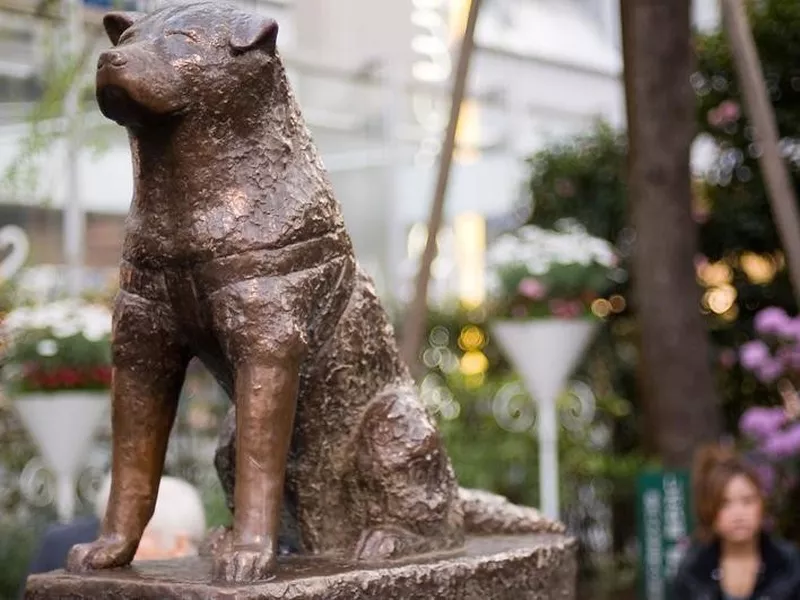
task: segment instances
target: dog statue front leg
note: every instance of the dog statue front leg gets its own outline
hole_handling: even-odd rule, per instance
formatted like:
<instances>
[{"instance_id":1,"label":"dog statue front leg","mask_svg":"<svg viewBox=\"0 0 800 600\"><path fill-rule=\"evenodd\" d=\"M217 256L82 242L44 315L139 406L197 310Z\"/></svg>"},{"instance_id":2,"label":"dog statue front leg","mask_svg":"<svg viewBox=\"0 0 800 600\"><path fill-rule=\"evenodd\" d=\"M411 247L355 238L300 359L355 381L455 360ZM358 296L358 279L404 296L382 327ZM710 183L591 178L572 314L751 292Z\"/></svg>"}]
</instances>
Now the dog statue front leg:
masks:
<instances>
[{"instance_id":1,"label":"dog statue front leg","mask_svg":"<svg viewBox=\"0 0 800 600\"><path fill-rule=\"evenodd\" d=\"M247 362L236 368L235 387L236 417L236 442L233 543L216 557L214 565L214 579L228 582L248 582L262 579L270 575L275 565L285 474L293 427L299 378L299 366L295 360L267 358Z\"/></svg>"},{"instance_id":2,"label":"dog statue front leg","mask_svg":"<svg viewBox=\"0 0 800 600\"><path fill-rule=\"evenodd\" d=\"M74 546L68 554L67 570L75 572L124 566L132 561L144 530L154 511L170 432L174 421L189 355L177 342L168 314L163 307L121 291L116 302L114 318L112 416L112 474L110 495L99 538L93 542Z\"/></svg>"}]
</instances>

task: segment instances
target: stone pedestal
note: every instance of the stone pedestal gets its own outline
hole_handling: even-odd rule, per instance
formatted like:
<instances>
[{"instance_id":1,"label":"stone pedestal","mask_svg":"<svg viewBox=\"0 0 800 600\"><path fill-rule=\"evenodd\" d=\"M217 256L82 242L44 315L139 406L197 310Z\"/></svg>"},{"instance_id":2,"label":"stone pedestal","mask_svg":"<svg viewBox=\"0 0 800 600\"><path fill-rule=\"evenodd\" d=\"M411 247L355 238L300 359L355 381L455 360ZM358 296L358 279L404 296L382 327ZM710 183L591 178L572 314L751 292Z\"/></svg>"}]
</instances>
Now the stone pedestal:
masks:
<instances>
[{"instance_id":1,"label":"stone pedestal","mask_svg":"<svg viewBox=\"0 0 800 600\"><path fill-rule=\"evenodd\" d=\"M143 562L125 569L81 575L67 574L61 571L29 577L25 598L31 600L86 600L90 599L137 600L204 600L208 599L243 600L384 600L388 599L423 600L574 600L577 571L575 539L560 535L518 535L471 538L462 551L446 556L417 558L413 561L393 563L368 567L314 557L293 557L281 560L274 580L249 586L222 586L211 584L208 559L198 558L159 562Z\"/></svg>"}]
</instances>

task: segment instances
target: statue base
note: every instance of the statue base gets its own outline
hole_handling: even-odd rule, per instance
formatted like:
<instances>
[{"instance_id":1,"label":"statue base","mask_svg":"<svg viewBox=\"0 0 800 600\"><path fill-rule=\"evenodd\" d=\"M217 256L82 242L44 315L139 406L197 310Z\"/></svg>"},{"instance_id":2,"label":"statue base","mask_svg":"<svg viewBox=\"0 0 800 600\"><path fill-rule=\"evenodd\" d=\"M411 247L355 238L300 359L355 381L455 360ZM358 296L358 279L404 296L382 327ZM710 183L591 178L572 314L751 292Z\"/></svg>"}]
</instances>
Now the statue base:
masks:
<instances>
[{"instance_id":1,"label":"statue base","mask_svg":"<svg viewBox=\"0 0 800 600\"><path fill-rule=\"evenodd\" d=\"M209 558L196 558L167 561L140 562L123 569L77 575L60 571L30 576L24 597L29 600L83 600L103 598L118 600L204 600L208 599L267 600L380 600L391 598L412 600L575 600L577 568L575 539L559 535L515 535L470 538L464 548L453 554L420 557L407 561L370 565L340 562L318 557L289 557L281 560L273 580L250 585L218 585L211 582Z\"/></svg>"}]
</instances>

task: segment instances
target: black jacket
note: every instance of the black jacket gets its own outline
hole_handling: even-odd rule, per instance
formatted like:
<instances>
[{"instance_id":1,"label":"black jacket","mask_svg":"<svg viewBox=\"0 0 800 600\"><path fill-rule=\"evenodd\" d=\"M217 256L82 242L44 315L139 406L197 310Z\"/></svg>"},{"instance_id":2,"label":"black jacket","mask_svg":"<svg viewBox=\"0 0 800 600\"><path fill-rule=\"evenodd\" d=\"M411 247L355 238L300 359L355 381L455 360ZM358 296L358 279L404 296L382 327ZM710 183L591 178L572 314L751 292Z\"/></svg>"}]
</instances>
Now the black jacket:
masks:
<instances>
[{"instance_id":1,"label":"black jacket","mask_svg":"<svg viewBox=\"0 0 800 600\"><path fill-rule=\"evenodd\" d=\"M48 527L35 554L31 560L28 570L28 575L47 572L65 567L66 559L69 551L74 544L92 542L97 538L100 526L100 521L96 517L77 518L69 524L55 524ZM24 597L25 586L27 575L19 593L20 600Z\"/></svg>"},{"instance_id":2,"label":"black jacket","mask_svg":"<svg viewBox=\"0 0 800 600\"><path fill-rule=\"evenodd\" d=\"M800 600L800 554L794 546L771 536L765 533L761 535L761 549L762 565L751 600ZM720 546L718 542L707 544L695 544L687 551L672 585L670 600L722 600L719 571L720 557Z\"/></svg>"}]
</instances>

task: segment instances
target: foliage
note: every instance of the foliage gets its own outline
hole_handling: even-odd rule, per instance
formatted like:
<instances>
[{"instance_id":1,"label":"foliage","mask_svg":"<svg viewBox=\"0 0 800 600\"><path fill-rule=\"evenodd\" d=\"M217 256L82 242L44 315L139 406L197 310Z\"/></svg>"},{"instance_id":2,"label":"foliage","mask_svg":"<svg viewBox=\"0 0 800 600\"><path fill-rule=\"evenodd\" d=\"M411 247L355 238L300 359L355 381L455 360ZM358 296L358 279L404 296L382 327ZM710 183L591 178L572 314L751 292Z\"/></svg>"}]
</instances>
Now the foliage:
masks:
<instances>
[{"instance_id":1,"label":"foliage","mask_svg":"<svg viewBox=\"0 0 800 600\"><path fill-rule=\"evenodd\" d=\"M36 456L36 450L29 436L22 426L17 416L8 403L3 403L0 395L0 431L4 442L0 446L0 507L0 516L13 516L17 514L20 506L24 503L23 494L18 476L24 469L31 459Z\"/></svg>"},{"instance_id":2,"label":"foliage","mask_svg":"<svg viewBox=\"0 0 800 600\"><path fill-rule=\"evenodd\" d=\"M747 250L761 254L770 254L779 250L781 246L769 206L768 197L758 163L761 152L754 140L753 128L748 123L742 109L742 93L736 78L731 50L725 32L720 31L707 35L697 36L695 45L697 66L692 82L697 96L697 120L700 131L712 137L719 148L719 154L708 177L706 190L708 209L707 221L703 224L702 251L711 258L717 259ZM795 186L800 185L800 70L800 4L794 0L766 0L749 4L750 21L787 161Z\"/></svg>"},{"instance_id":3,"label":"foliage","mask_svg":"<svg viewBox=\"0 0 800 600\"><path fill-rule=\"evenodd\" d=\"M712 139L718 147L718 153L701 190L705 210L701 220L701 249L709 259L728 271L727 284L735 290L736 301L726 322L715 324L712 334L719 347L736 348L759 334L756 328L758 317L769 316L768 306L795 314L797 309L782 256L780 239L775 226L758 160L762 150L754 142L753 128L746 119L740 86L736 79L732 55L725 33L720 31L696 37L697 70L692 81L697 98L697 119L699 131ZM792 0L764 0L749 4L750 23L767 84L787 164L795 188L800 189L800 69L800 4ZM771 377L780 377L774 361L763 362L756 368L748 368L748 361L758 357L751 354L759 345L754 345L742 355L743 363L726 369L721 375L721 384L726 395L728 420L733 426L747 406L760 404L774 393Z\"/></svg>"},{"instance_id":4,"label":"foliage","mask_svg":"<svg viewBox=\"0 0 800 600\"><path fill-rule=\"evenodd\" d=\"M691 79L697 98L697 130L719 148L705 181L695 181L695 217L700 227L701 252L712 262L724 260L732 271L731 282L736 290L739 321L730 325L714 323L717 343L733 346L739 332L746 331L755 312L770 304L792 309L794 302L780 255L781 246L758 163L760 150L753 142L753 131L743 112L741 95L726 34L721 30L695 36L696 71ZM535 207L529 223L548 227L564 217L576 218L590 233L614 242L625 255L633 234L627 227L627 201L625 183L627 152L624 132L618 132L599 122L592 131L540 151L529 160L531 199ZM750 4L751 26L767 82L784 150L795 187L800 189L800 62L800 4L793 0L764 0ZM774 276L767 281L750 279L745 266L755 258L772 262Z\"/></svg>"},{"instance_id":5,"label":"foliage","mask_svg":"<svg viewBox=\"0 0 800 600\"><path fill-rule=\"evenodd\" d=\"M81 47L76 54L65 53L63 35L56 29L58 21L43 19L40 26L52 28L46 38L50 45L45 51L48 58L43 71L37 75L42 85L42 93L26 116L25 121L28 126L27 135L22 138L18 150L0 177L5 193L12 197L27 195L38 189L37 182L46 166L41 164L39 159L61 139L70 136L94 154L102 153L108 146L108 131L114 129L109 125L92 129L92 135L86 135L86 124L84 120L87 110L94 102L94 81L86 76L91 75L94 56L93 51L100 32L94 28L84 28L85 38ZM66 114L65 105L70 90L75 90L77 97L77 111L71 115Z\"/></svg>"},{"instance_id":6,"label":"foliage","mask_svg":"<svg viewBox=\"0 0 800 600\"><path fill-rule=\"evenodd\" d=\"M547 230L531 225L501 236L490 247L487 259L489 269L491 296L489 310L494 316L521 318L552 316L566 318L593 316L591 304L614 285L613 276L621 279L615 267L617 260L614 250L605 240L588 235L583 228L573 223L558 221L556 230Z\"/></svg>"},{"instance_id":7,"label":"foliage","mask_svg":"<svg viewBox=\"0 0 800 600\"><path fill-rule=\"evenodd\" d=\"M589 234L619 245L625 241L627 218L625 172L627 157L627 146L624 132L617 131L605 122L597 122L592 130L560 143L542 149L528 160L530 170L529 187L534 209L529 223L552 229L561 219L572 218L585 227Z\"/></svg>"},{"instance_id":8,"label":"foliage","mask_svg":"<svg viewBox=\"0 0 800 600\"><path fill-rule=\"evenodd\" d=\"M694 181L694 218L698 224L702 256L698 262L698 278L705 289L703 305L714 346L714 362L727 423L732 430L748 407L759 406L775 394L775 382L785 375L790 353L785 350L776 354L778 339L769 339L769 356L760 348L760 355L770 360L754 361L752 345L739 362L736 350L759 333L756 316L766 307L782 308L791 315L797 311L758 162L760 150L753 140L753 130L746 120L726 33L719 31L695 36L696 71L691 80L697 97L697 129L719 149L706 179ZM530 159L531 224L549 228L561 218L575 218L588 232L615 243L625 263L635 236L627 224L628 202L625 183L627 152L625 134L600 123L591 131L540 151ZM800 189L800 50L800 4L795 0L766 0L750 3L750 17L755 40L766 77L784 150L795 188ZM608 362L619 390L636 405L635 371L637 360L635 345L616 337L618 329L613 328L611 345L619 360ZM638 439L634 419L626 420L631 445L646 444L646 438ZM625 338L636 328L634 319L616 319L617 324L627 321ZM796 504L800 497L798 485L784 500ZM778 375L776 361L784 365ZM627 289L618 292L628 300ZM720 308L719 296L727 299Z\"/></svg>"},{"instance_id":9,"label":"foliage","mask_svg":"<svg viewBox=\"0 0 800 600\"><path fill-rule=\"evenodd\" d=\"M110 338L111 334L111 313L105 306L78 300L63 300L32 307L18 307L7 314L0 328L9 341L5 352L3 374L10 388L15 392L104 389L110 388L111 368Z\"/></svg>"},{"instance_id":10,"label":"foliage","mask_svg":"<svg viewBox=\"0 0 800 600\"><path fill-rule=\"evenodd\" d=\"M16 283L12 278L12 280L0 281L0 323L5 316L14 306L14 302Z\"/></svg>"},{"instance_id":11,"label":"foliage","mask_svg":"<svg viewBox=\"0 0 800 600\"><path fill-rule=\"evenodd\" d=\"M44 522L23 522L2 520L0 524L0 598L9 599L20 597L24 580L27 574L29 563L36 549L45 526Z\"/></svg>"},{"instance_id":12,"label":"foliage","mask_svg":"<svg viewBox=\"0 0 800 600\"><path fill-rule=\"evenodd\" d=\"M40 508L27 502L23 493L20 475L37 452L10 405L3 403L0 394L0 438L4 441L0 445L0 598L17 598L31 557L47 524L55 520L55 512L52 506Z\"/></svg>"},{"instance_id":13,"label":"foliage","mask_svg":"<svg viewBox=\"0 0 800 600\"><path fill-rule=\"evenodd\" d=\"M228 526L232 524L232 515L226 504L224 493L219 482L215 480L214 485L202 487L201 491L205 512L207 529L211 529L222 526Z\"/></svg>"},{"instance_id":14,"label":"foliage","mask_svg":"<svg viewBox=\"0 0 800 600\"><path fill-rule=\"evenodd\" d=\"M486 309L432 314L429 319L427 345L422 359L429 370L420 385L422 400L439 421L458 479L462 485L492 490L522 504L539 505L538 472L538 447L535 422L535 405L495 344L490 333ZM635 451L617 453L608 447L609 433L615 422L627 419L631 413L631 404L615 392L606 379L606 336L602 334L591 354L592 358L575 376L575 381L585 381L594 392L594 401L580 402L578 396L567 393L561 398L561 421L564 425L559 447L563 482L562 497L566 506L573 502L579 485L600 480L612 482L614 491L631 490L635 475L642 463L642 457Z\"/></svg>"}]
</instances>

